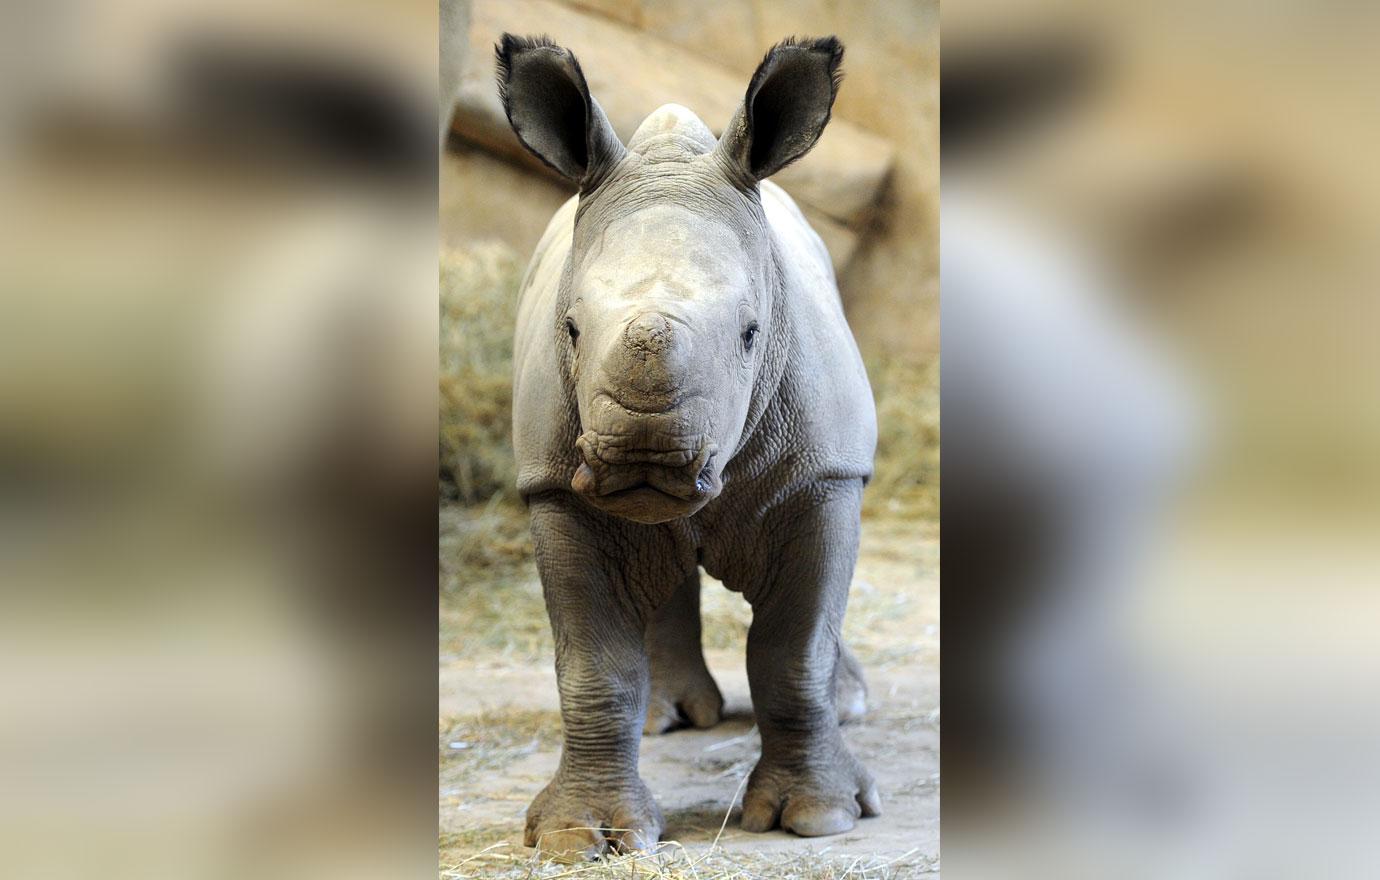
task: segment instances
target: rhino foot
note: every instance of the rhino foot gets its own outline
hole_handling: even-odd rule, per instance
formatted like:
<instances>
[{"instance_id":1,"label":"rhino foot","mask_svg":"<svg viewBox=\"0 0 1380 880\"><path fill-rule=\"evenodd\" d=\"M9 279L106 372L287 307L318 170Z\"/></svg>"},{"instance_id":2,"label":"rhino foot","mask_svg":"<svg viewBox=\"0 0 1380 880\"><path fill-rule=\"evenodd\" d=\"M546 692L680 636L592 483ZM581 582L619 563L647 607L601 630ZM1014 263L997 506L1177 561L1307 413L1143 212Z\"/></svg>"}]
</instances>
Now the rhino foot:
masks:
<instances>
[{"instance_id":1,"label":"rhino foot","mask_svg":"<svg viewBox=\"0 0 1380 880\"><path fill-rule=\"evenodd\" d=\"M778 827L804 837L824 836L845 832L853 828L857 818L880 815L880 800L875 784L867 770L846 751L840 759L825 766L803 771L798 767L774 766L763 759L754 770L744 797L741 824L745 831L759 833Z\"/></svg>"},{"instance_id":2,"label":"rhino foot","mask_svg":"<svg viewBox=\"0 0 1380 880\"><path fill-rule=\"evenodd\" d=\"M612 786L595 782L584 784L565 781L558 775L537 797L528 809L524 839L525 846L536 847L544 857L567 863L596 860L608 850L621 853L652 848L658 843L663 825L662 815L650 792L640 779L635 778L632 785Z\"/></svg>"},{"instance_id":3,"label":"rhino foot","mask_svg":"<svg viewBox=\"0 0 1380 880\"><path fill-rule=\"evenodd\" d=\"M645 735L656 735L688 726L704 729L714 726L721 720L724 701L721 692L701 659L697 668L690 667L674 670L654 669L652 685L644 731Z\"/></svg>"}]
</instances>

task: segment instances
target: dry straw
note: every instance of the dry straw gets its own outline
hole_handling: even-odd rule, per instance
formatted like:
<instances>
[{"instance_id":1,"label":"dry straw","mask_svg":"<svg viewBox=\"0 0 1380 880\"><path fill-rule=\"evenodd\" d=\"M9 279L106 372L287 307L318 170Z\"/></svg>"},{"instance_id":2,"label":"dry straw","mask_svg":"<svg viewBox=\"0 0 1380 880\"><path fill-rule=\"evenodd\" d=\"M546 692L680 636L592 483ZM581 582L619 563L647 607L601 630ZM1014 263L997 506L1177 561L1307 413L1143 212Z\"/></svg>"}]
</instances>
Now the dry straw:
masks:
<instances>
[{"instance_id":1,"label":"dry straw","mask_svg":"<svg viewBox=\"0 0 1380 880\"><path fill-rule=\"evenodd\" d=\"M696 853L678 841L665 841L649 851L606 855L598 860L572 865L543 859L536 851L518 850L508 841L498 842L442 870L442 878L522 880L554 880L558 878L587 878L591 880L613 880L617 878L655 878L659 880L824 880L894 880L938 874L938 860L921 854L918 848L890 857L878 855L841 855L825 850L793 853L751 853L727 850L719 846L733 809L748 778L745 774L729 804L714 840L707 849ZM594 830L600 833L616 833L627 829L599 829L578 828L565 830Z\"/></svg>"}]
</instances>

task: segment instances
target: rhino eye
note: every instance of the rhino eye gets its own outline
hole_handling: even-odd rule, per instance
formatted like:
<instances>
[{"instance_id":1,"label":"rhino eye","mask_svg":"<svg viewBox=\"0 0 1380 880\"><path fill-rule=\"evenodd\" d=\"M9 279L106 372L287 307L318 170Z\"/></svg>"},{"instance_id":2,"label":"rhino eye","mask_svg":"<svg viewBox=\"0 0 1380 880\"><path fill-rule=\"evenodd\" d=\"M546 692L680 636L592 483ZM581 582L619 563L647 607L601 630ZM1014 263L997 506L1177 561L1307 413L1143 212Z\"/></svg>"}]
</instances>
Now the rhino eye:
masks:
<instances>
[{"instance_id":1,"label":"rhino eye","mask_svg":"<svg viewBox=\"0 0 1380 880\"><path fill-rule=\"evenodd\" d=\"M573 344L577 342L579 335L579 331L574 322L573 319L567 318L565 324L572 343Z\"/></svg>"},{"instance_id":2,"label":"rhino eye","mask_svg":"<svg viewBox=\"0 0 1380 880\"><path fill-rule=\"evenodd\" d=\"M754 322L747 327L742 334L742 339L745 351L749 352L753 349L756 338L759 332L759 326Z\"/></svg>"}]
</instances>

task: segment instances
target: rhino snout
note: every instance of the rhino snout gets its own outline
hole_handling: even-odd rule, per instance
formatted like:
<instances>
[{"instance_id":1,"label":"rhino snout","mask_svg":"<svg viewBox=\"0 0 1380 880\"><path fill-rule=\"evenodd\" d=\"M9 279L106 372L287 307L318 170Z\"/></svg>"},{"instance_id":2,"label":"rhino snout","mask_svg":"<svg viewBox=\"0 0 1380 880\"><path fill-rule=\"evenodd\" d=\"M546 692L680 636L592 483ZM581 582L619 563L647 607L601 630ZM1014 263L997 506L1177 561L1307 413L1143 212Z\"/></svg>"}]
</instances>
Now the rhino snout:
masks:
<instances>
[{"instance_id":1,"label":"rhino snout","mask_svg":"<svg viewBox=\"0 0 1380 880\"><path fill-rule=\"evenodd\" d=\"M642 522L660 522L693 514L722 491L722 478L716 466L717 446L704 437L695 438L695 444L670 448L637 448L628 446L620 436L604 436L589 430L576 441L582 460L571 481L571 489L595 505L616 514Z\"/></svg>"},{"instance_id":2,"label":"rhino snout","mask_svg":"<svg viewBox=\"0 0 1380 880\"><path fill-rule=\"evenodd\" d=\"M659 312L645 312L630 321L624 331L624 344L635 352L641 352L647 355L663 356L675 343L672 326L668 318Z\"/></svg>"},{"instance_id":3,"label":"rhino snout","mask_svg":"<svg viewBox=\"0 0 1380 880\"><path fill-rule=\"evenodd\" d=\"M602 385L629 410L639 412L661 412L673 407L680 389L685 387L691 371L690 343L684 327L677 327L675 321L661 312L649 311L634 316L615 339L604 360Z\"/></svg>"}]
</instances>

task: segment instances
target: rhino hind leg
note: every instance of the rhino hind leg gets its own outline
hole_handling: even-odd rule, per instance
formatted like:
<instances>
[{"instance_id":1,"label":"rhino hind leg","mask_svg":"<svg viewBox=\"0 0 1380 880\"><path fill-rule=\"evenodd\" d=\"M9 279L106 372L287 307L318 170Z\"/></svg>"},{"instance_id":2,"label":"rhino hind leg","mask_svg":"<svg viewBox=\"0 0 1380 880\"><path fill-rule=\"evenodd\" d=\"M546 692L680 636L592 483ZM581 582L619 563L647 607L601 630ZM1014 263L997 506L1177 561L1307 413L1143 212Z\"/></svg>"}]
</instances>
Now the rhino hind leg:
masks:
<instances>
[{"instance_id":1,"label":"rhino hind leg","mask_svg":"<svg viewBox=\"0 0 1380 880\"><path fill-rule=\"evenodd\" d=\"M722 718L723 698L705 663L702 650L699 600L700 582L698 570L686 578L668 601L658 608L647 627L646 640L651 670L651 691L643 734L654 735L689 726L708 728L718 723Z\"/></svg>"},{"instance_id":2,"label":"rhino hind leg","mask_svg":"<svg viewBox=\"0 0 1380 880\"><path fill-rule=\"evenodd\" d=\"M867 689L861 664L846 645L841 645L835 680L835 700L839 723L844 724L862 719L866 712Z\"/></svg>"}]
</instances>

